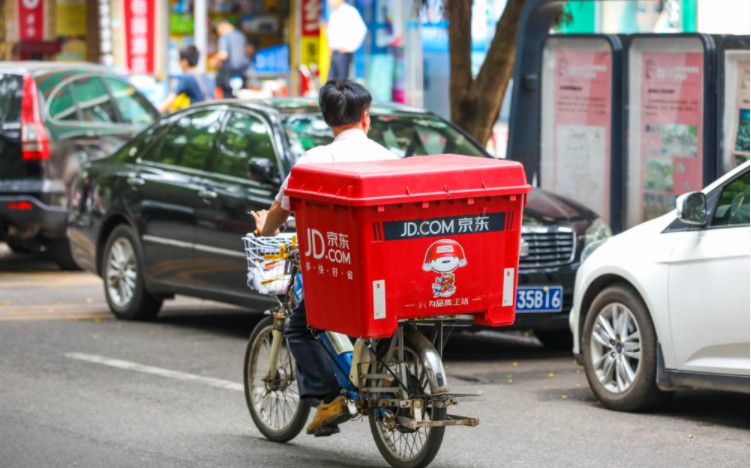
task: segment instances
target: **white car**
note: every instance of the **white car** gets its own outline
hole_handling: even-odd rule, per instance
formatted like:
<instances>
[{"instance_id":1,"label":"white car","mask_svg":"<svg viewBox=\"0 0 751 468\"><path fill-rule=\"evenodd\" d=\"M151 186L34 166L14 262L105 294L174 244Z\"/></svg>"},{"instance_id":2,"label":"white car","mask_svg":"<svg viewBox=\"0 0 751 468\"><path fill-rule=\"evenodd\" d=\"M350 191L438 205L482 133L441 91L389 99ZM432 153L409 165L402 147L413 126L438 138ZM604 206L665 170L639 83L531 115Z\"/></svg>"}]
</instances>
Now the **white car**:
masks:
<instances>
[{"instance_id":1,"label":"white car","mask_svg":"<svg viewBox=\"0 0 751 468\"><path fill-rule=\"evenodd\" d=\"M574 337L574 353L578 362L584 365L590 386L599 400L610 409L632 411L654 409L677 388L708 388L749 393L749 366L750 266L751 234L749 224L749 163L747 162L728 173L700 192L689 193L677 198L677 210L639 225L606 241L588 255L576 275L573 309L569 321Z\"/></svg>"}]
</instances>

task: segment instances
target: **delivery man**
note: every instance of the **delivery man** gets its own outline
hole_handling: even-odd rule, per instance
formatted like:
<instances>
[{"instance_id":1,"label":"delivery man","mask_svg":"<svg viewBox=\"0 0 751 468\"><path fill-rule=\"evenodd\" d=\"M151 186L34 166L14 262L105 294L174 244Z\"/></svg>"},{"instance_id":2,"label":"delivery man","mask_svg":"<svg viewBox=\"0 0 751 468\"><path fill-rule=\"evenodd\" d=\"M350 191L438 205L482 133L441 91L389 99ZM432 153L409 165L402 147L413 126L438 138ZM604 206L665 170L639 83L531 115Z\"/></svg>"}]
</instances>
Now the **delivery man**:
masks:
<instances>
[{"instance_id":1,"label":"delivery man","mask_svg":"<svg viewBox=\"0 0 751 468\"><path fill-rule=\"evenodd\" d=\"M367 138L370 122L369 108L373 98L366 89L353 81L336 79L328 81L320 90L319 103L323 118L333 131L334 139L332 143L314 148L306 152L295 164L304 164L334 162L351 162L394 159L399 158L382 146ZM306 429L306 433L318 436L326 436L339 432L338 425L351 418L345 397L340 394L340 389L324 349L308 329L304 303L304 299L293 311L285 331L285 335L290 350L296 361L297 381L301 398L314 398L322 400L313 420ZM289 176L283 183L270 209L251 213L256 223L255 236L275 236L290 214L289 200L285 193Z\"/></svg>"}]
</instances>

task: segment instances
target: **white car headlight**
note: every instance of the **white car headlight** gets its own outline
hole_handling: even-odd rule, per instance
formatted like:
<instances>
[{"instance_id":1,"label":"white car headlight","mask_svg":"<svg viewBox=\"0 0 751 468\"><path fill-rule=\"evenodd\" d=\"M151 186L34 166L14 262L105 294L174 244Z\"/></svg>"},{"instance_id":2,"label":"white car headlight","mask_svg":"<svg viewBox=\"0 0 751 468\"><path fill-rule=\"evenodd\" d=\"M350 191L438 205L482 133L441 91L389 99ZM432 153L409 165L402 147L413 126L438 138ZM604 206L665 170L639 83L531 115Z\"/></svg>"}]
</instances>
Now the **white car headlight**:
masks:
<instances>
[{"instance_id":1,"label":"white car headlight","mask_svg":"<svg viewBox=\"0 0 751 468\"><path fill-rule=\"evenodd\" d=\"M583 263L589 255L590 255L610 237L612 236L612 232L608 224L602 218L597 218L587 230L584 235L584 245L581 257L581 263Z\"/></svg>"}]
</instances>

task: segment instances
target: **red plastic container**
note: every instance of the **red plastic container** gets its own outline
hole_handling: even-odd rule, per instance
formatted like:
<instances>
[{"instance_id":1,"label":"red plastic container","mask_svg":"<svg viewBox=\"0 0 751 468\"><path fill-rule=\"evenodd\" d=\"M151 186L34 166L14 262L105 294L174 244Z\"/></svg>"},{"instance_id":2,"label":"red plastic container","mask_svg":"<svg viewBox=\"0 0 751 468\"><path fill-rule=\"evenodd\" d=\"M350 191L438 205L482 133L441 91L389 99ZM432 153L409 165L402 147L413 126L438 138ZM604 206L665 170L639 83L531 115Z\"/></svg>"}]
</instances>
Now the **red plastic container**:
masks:
<instances>
[{"instance_id":1,"label":"red plastic container","mask_svg":"<svg viewBox=\"0 0 751 468\"><path fill-rule=\"evenodd\" d=\"M401 319L458 314L475 314L474 323L493 326L511 325L514 320L522 213L530 189L520 163L457 155L439 155L386 161L302 165L293 167L287 191L296 219L308 322L313 327L359 337L378 338L391 336Z\"/></svg>"}]
</instances>

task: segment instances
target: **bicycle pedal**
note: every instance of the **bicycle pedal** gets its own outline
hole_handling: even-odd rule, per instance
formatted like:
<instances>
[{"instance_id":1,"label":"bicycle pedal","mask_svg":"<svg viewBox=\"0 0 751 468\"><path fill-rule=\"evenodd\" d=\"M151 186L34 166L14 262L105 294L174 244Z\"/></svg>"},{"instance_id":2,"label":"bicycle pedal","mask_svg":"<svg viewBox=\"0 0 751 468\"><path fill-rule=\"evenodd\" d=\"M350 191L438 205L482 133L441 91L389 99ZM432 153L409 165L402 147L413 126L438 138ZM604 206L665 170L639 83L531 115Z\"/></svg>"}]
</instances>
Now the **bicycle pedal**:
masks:
<instances>
[{"instance_id":1,"label":"bicycle pedal","mask_svg":"<svg viewBox=\"0 0 751 468\"><path fill-rule=\"evenodd\" d=\"M327 437L340 432L339 426L322 426L316 429L311 433L316 437Z\"/></svg>"}]
</instances>

